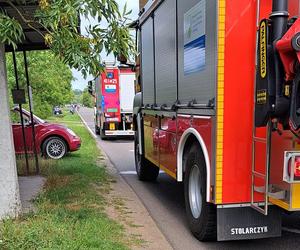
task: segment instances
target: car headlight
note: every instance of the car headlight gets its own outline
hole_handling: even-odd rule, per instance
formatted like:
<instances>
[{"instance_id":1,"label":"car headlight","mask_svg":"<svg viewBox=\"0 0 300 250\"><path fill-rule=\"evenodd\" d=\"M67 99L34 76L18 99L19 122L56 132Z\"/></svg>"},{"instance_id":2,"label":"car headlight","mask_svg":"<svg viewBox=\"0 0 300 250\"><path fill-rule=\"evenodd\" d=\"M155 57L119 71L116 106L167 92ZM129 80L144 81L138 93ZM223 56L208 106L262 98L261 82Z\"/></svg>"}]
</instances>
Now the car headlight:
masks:
<instances>
[{"instance_id":1,"label":"car headlight","mask_svg":"<svg viewBox=\"0 0 300 250\"><path fill-rule=\"evenodd\" d=\"M76 136L75 132L72 130L68 128L67 129L68 133L72 135L72 136Z\"/></svg>"}]
</instances>

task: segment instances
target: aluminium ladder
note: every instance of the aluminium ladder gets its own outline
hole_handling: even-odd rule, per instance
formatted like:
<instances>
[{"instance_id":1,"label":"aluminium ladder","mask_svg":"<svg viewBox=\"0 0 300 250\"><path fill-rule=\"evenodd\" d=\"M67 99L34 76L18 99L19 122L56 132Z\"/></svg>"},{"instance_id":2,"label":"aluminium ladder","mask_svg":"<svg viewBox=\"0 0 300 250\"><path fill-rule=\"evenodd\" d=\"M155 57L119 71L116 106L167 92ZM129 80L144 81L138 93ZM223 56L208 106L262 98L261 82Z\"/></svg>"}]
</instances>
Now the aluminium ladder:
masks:
<instances>
[{"instance_id":1,"label":"aluminium ladder","mask_svg":"<svg viewBox=\"0 0 300 250\"><path fill-rule=\"evenodd\" d=\"M253 130L252 153L252 157L251 190L251 207L264 215L268 215L269 191L269 177L270 163L271 145L272 125L272 121L270 120L265 128L264 136L258 134L258 130L255 126ZM263 202L256 202L257 195L263 195ZM264 161L256 161L260 153L265 157ZM263 146L264 150L262 152L261 149Z\"/></svg>"}]
</instances>

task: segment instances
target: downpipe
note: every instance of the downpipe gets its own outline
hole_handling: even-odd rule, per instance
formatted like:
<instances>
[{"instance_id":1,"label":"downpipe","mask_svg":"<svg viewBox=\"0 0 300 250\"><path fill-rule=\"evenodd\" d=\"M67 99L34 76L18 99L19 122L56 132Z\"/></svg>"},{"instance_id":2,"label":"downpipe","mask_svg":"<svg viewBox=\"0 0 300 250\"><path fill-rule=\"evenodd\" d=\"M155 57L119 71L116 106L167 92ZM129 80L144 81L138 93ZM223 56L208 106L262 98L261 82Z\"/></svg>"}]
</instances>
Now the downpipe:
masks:
<instances>
[{"instance_id":1,"label":"downpipe","mask_svg":"<svg viewBox=\"0 0 300 250\"><path fill-rule=\"evenodd\" d=\"M284 91L285 73L283 65L279 54L276 48L276 44L284 35L288 29L288 19L289 15L288 10L288 0L273 0L272 7L272 12L270 18L272 22L272 30L271 34L272 48L274 58L273 73L274 77L273 80L275 84L271 90L271 91L275 97L275 105L273 108L275 118L276 117L285 118L288 114L289 109L290 105L290 100L284 96Z\"/></svg>"}]
</instances>

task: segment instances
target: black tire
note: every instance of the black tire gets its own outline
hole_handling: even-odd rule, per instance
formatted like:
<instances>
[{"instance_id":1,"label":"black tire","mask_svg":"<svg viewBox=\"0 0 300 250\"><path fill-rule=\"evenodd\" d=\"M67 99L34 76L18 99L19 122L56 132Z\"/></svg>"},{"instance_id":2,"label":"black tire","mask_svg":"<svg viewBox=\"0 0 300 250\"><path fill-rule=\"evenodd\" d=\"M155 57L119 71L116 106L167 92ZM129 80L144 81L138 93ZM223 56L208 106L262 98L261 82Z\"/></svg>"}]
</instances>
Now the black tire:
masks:
<instances>
[{"instance_id":1,"label":"black tire","mask_svg":"<svg viewBox=\"0 0 300 250\"><path fill-rule=\"evenodd\" d=\"M101 140L107 140L107 136L105 135L104 128L102 128L102 124L100 122L99 133Z\"/></svg>"},{"instance_id":2,"label":"black tire","mask_svg":"<svg viewBox=\"0 0 300 250\"><path fill-rule=\"evenodd\" d=\"M144 155L141 155L139 151L139 145L138 134L136 131L134 139L135 155L135 163L137 175L139 180L142 181L149 181L154 182L157 178L159 174L159 168L153 164L144 157Z\"/></svg>"},{"instance_id":3,"label":"black tire","mask_svg":"<svg viewBox=\"0 0 300 250\"><path fill-rule=\"evenodd\" d=\"M298 32L292 39L292 46L295 51L299 52L300 50L300 32Z\"/></svg>"},{"instance_id":4,"label":"black tire","mask_svg":"<svg viewBox=\"0 0 300 250\"><path fill-rule=\"evenodd\" d=\"M68 147L66 143L63 139L59 137L53 136L54 137L50 137L45 140L42 146L42 150L43 154L44 157L56 160L63 158L68 152ZM55 153L54 148L57 148L57 153Z\"/></svg>"},{"instance_id":5,"label":"black tire","mask_svg":"<svg viewBox=\"0 0 300 250\"><path fill-rule=\"evenodd\" d=\"M95 126L95 131L96 135L100 135L100 129L96 124Z\"/></svg>"},{"instance_id":6,"label":"black tire","mask_svg":"<svg viewBox=\"0 0 300 250\"><path fill-rule=\"evenodd\" d=\"M101 127L100 129L100 136L101 140L107 140L108 137L106 136L104 131Z\"/></svg>"},{"instance_id":7,"label":"black tire","mask_svg":"<svg viewBox=\"0 0 300 250\"><path fill-rule=\"evenodd\" d=\"M206 170L204 157L199 145L195 142L187 153L185 164L185 175L184 186L185 204L187 217L191 232L193 233L195 237L201 241L215 241L217 237L216 220L216 208L214 204L208 203L206 201ZM201 188L199 193L193 192L193 190L198 190L197 186Z\"/></svg>"}]
</instances>

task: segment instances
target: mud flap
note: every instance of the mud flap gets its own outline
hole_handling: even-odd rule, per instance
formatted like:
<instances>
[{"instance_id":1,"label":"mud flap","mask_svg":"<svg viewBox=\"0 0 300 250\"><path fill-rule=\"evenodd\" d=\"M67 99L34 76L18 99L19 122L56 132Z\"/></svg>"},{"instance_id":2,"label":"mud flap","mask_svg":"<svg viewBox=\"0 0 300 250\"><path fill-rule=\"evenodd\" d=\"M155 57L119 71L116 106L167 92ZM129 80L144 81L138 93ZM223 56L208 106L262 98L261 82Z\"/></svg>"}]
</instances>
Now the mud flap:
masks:
<instances>
[{"instance_id":1,"label":"mud flap","mask_svg":"<svg viewBox=\"0 0 300 250\"><path fill-rule=\"evenodd\" d=\"M261 214L253 209L249 207L227 208L217 208L217 229L218 241L239 240L256 239L274 237L280 237L282 229L282 213L280 209L272 205L269 209L269 215L267 216Z\"/></svg>"}]
</instances>

